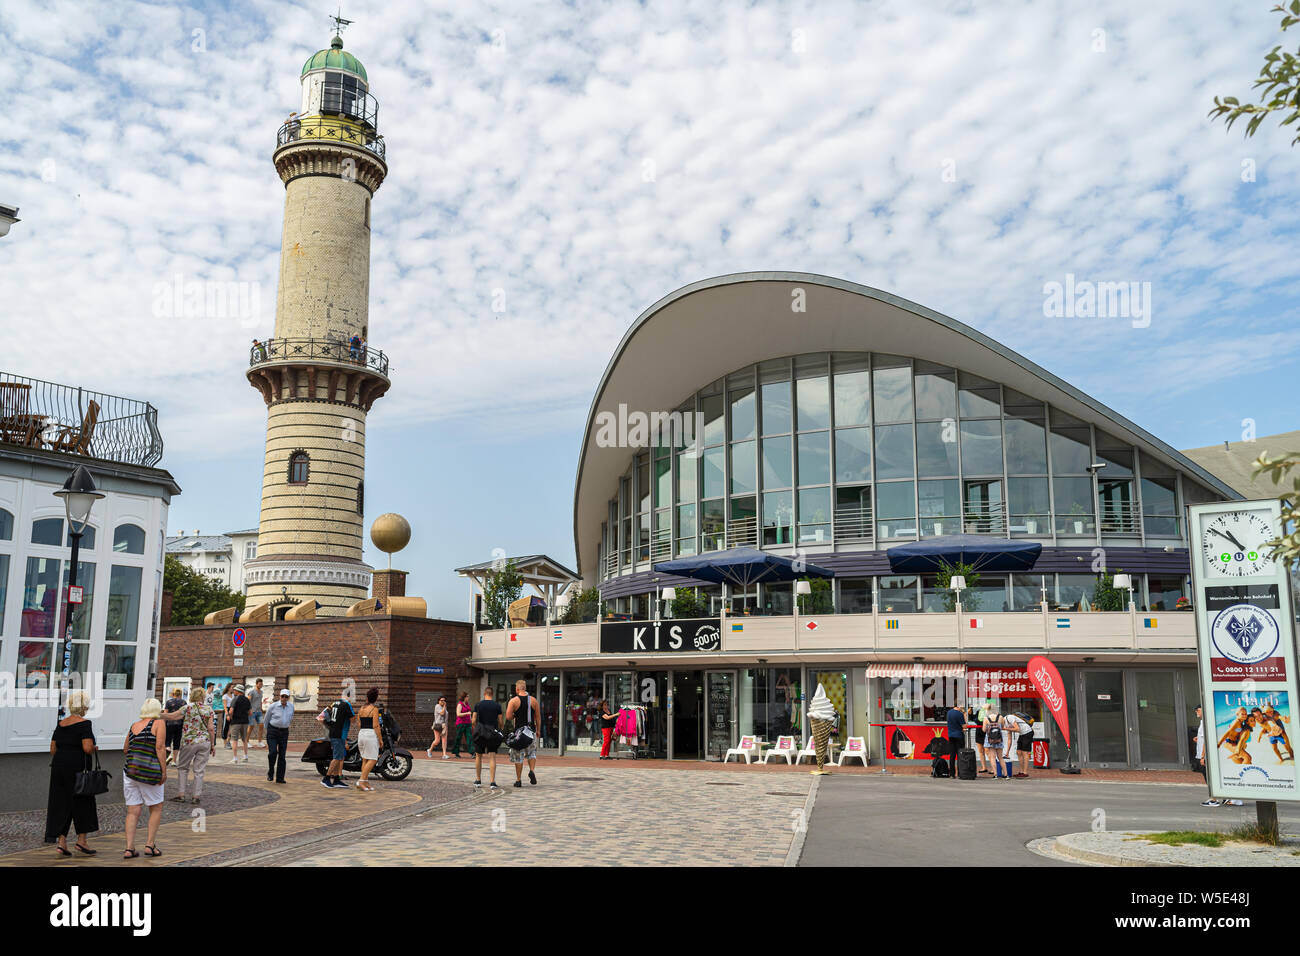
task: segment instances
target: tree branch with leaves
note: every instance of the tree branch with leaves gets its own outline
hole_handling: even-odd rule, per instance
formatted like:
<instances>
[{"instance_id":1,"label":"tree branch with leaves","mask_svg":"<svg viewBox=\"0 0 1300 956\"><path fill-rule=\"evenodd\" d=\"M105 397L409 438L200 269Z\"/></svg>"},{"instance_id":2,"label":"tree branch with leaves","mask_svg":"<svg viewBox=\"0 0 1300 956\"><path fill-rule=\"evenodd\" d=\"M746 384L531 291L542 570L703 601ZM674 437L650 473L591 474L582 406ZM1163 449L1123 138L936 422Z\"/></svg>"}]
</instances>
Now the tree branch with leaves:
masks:
<instances>
[{"instance_id":1,"label":"tree branch with leaves","mask_svg":"<svg viewBox=\"0 0 1300 956\"><path fill-rule=\"evenodd\" d=\"M1300 121L1300 48L1294 53L1285 51L1279 44L1267 54L1259 76L1252 85L1263 94L1259 103L1242 103L1236 96L1214 97L1215 107L1207 114L1214 119L1224 119L1228 129L1243 116L1249 116L1245 131L1245 137L1253 136L1266 117L1275 113L1288 113L1281 122L1281 126L1290 126ZM1276 6L1272 10L1283 14L1279 29L1284 32L1300 21L1300 0L1292 0L1288 7ZM1300 129L1290 145L1300 144Z\"/></svg>"}]
</instances>

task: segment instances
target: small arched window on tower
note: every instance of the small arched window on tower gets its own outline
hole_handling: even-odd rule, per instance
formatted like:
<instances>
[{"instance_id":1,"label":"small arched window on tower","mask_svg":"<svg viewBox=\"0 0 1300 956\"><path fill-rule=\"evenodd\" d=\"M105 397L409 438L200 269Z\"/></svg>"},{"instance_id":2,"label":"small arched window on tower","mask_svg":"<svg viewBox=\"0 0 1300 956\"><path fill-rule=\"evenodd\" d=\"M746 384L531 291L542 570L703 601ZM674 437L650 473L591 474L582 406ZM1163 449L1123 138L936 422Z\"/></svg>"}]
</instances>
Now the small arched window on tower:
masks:
<instances>
[{"instance_id":1,"label":"small arched window on tower","mask_svg":"<svg viewBox=\"0 0 1300 956\"><path fill-rule=\"evenodd\" d=\"M366 197L364 201L364 222L365 228L370 229L371 225L370 216L370 198Z\"/></svg>"},{"instance_id":2,"label":"small arched window on tower","mask_svg":"<svg viewBox=\"0 0 1300 956\"><path fill-rule=\"evenodd\" d=\"M364 516L364 480L358 482L357 488L356 509L358 515Z\"/></svg>"},{"instance_id":3,"label":"small arched window on tower","mask_svg":"<svg viewBox=\"0 0 1300 956\"><path fill-rule=\"evenodd\" d=\"M288 483L293 484L304 484L308 483L310 459L306 452L299 450L290 455L288 469Z\"/></svg>"}]
</instances>

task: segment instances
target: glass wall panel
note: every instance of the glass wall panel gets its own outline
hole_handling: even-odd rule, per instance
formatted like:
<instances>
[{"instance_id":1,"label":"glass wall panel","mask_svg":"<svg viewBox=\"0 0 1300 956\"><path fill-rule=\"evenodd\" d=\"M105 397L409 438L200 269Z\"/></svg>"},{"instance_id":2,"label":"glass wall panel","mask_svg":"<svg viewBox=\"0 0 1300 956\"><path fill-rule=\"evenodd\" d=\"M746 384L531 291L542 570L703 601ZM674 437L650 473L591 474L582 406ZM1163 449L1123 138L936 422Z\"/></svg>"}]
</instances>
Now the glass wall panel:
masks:
<instances>
[{"instance_id":1,"label":"glass wall panel","mask_svg":"<svg viewBox=\"0 0 1300 956\"><path fill-rule=\"evenodd\" d=\"M1103 533L1126 534L1137 534L1140 530L1136 519L1133 482L1129 479L1113 480L1108 477L1098 482L1098 495L1100 510L1101 529Z\"/></svg>"},{"instance_id":2,"label":"glass wall panel","mask_svg":"<svg viewBox=\"0 0 1300 956\"><path fill-rule=\"evenodd\" d=\"M137 650L134 644L109 644L104 645L104 686L106 690L134 690L134 676Z\"/></svg>"},{"instance_id":3,"label":"glass wall panel","mask_svg":"<svg viewBox=\"0 0 1300 956\"><path fill-rule=\"evenodd\" d=\"M849 614L870 613L872 609L872 578L838 578L836 580L839 586L840 595L837 609L838 613Z\"/></svg>"},{"instance_id":4,"label":"glass wall panel","mask_svg":"<svg viewBox=\"0 0 1300 956\"><path fill-rule=\"evenodd\" d=\"M914 473L913 446L913 425L889 425L875 427L875 467L877 480L892 478L912 477Z\"/></svg>"},{"instance_id":5,"label":"glass wall panel","mask_svg":"<svg viewBox=\"0 0 1300 956\"><path fill-rule=\"evenodd\" d=\"M936 477L955 476L959 473L958 454L958 429L955 420L944 422L918 423L916 427L917 454L917 465L920 477Z\"/></svg>"},{"instance_id":6,"label":"glass wall panel","mask_svg":"<svg viewBox=\"0 0 1300 956\"><path fill-rule=\"evenodd\" d=\"M737 442L731 446L731 494L746 494L755 492L757 488L757 483L755 453L755 442L751 441Z\"/></svg>"},{"instance_id":7,"label":"glass wall panel","mask_svg":"<svg viewBox=\"0 0 1300 956\"><path fill-rule=\"evenodd\" d=\"M1176 609L1178 599L1187 596L1186 578L1181 576L1147 575L1149 600L1147 609L1151 611L1167 611Z\"/></svg>"},{"instance_id":8,"label":"glass wall panel","mask_svg":"<svg viewBox=\"0 0 1300 956\"><path fill-rule=\"evenodd\" d=\"M1046 437L1045 423L1040 420L1008 417L1004 422L1007 474L1047 474L1047 464Z\"/></svg>"},{"instance_id":9,"label":"glass wall panel","mask_svg":"<svg viewBox=\"0 0 1300 956\"><path fill-rule=\"evenodd\" d=\"M566 750L599 751L602 739L599 717L599 704L604 694L603 673L598 671L565 673L564 731ZM617 711L617 703L610 701L611 711Z\"/></svg>"},{"instance_id":10,"label":"glass wall panel","mask_svg":"<svg viewBox=\"0 0 1300 956\"><path fill-rule=\"evenodd\" d=\"M1156 536L1177 536L1179 532L1176 498L1176 478L1172 470L1159 465L1153 460L1143 455L1140 463L1142 471L1141 492L1143 520L1146 534Z\"/></svg>"},{"instance_id":11,"label":"glass wall panel","mask_svg":"<svg viewBox=\"0 0 1300 956\"><path fill-rule=\"evenodd\" d=\"M912 377L910 366L906 359L888 356L876 356L873 371L874 414L876 422L892 422L909 421L913 418Z\"/></svg>"},{"instance_id":12,"label":"glass wall panel","mask_svg":"<svg viewBox=\"0 0 1300 956\"><path fill-rule=\"evenodd\" d=\"M697 470L699 466L699 456L693 457L678 452L676 465L677 469L677 502L682 503L687 503L695 501L697 494Z\"/></svg>"},{"instance_id":13,"label":"glass wall panel","mask_svg":"<svg viewBox=\"0 0 1300 956\"><path fill-rule=\"evenodd\" d=\"M876 486L876 503L877 535L882 538L901 537L914 537L916 532L915 488L913 482L885 482Z\"/></svg>"},{"instance_id":14,"label":"glass wall panel","mask_svg":"<svg viewBox=\"0 0 1300 956\"><path fill-rule=\"evenodd\" d=\"M1044 589L1046 586L1048 598L1052 593L1052 581L1045 575L1011 575L1012 595L1012 609L1017 611L1028 610L1039 611Z\"/></svg>"},{"instance_id":15,"label":"glass wall panel","mask_svg":"<svg viewBox=\"0 0 1300 956\"><path fill-rule=\"evenodd\" d=\"M677 553L683 555L695 554L696 550L695 538L697 533L696 520L696 508L694 504L678 506L678 533Z\"/></svg>"},{"instance_id":16,"label":"glass wall panel","mask_svg":"<svg viewBox=\"0 0 1300 956\"><path fill-rule=\"evenodd\" d=\"M5 509L0 508L0 540L7 541L13 539L14 525L14 515Z\"/></svg>"},{"instance_id":17,"label":"glass wall panel","mask_svg":"<svg viewBox=\"0 0 1300 956\"><path fill-rule=\"evenodd\" d=\"M117 552L136 554L144 554L145 534L143 529L133 524L123 524L115 528L113 550Z\"/></svg>"},{"instance_id":18,"label":"glass wall panel","mask_svg":"<svg viewBox=\"0 0 1300 956\"><path fill-rule=\"evenodd\" d=\"M1052 480L1055 501L1056 529L1058 534L1075 535L1094 534L1093 511L1093 480L1088 477L1057 477Z\"/></svg>"},{"instance_id":19,"label":"glass wall panel","mask_svg":"<svg viewBox=\"0 0 1300 956\"><path fill-rule=\"evenodd\" d=\"M725 509L724 502L720 499L701 502L701 526L702 542L701 547L704 552L723 549L725 538Z\"/></svg>"},{"instance_id":20,"label":"glass wall panel","mask_svg":"<svg viewBox=\"0 0 1300 956\"><path fill-rule=\"evenodd\" d=\"M763 615L783 615L788 616L793 614L793 591L791 582L777 582L761 584L761 606Z\"/></svg>"},{"instance_id":21,"label":"glass wall panel","mask_svg":"<svg viewBox=\"0 0 1300 956\"><path fill-rule=\"evenodd\" d=\"M774 744L779 736L794 736L800 747L804 743L800 727L801 707L801 669L758 668L740 671L738 701L739 733L756 735Z\"/></svg>"},{"instance_id":22,"label":"glass wall panel","mask_svg":"<svg viewBox=\"0 0 1300 956\"><path fill-rule=\"evenodd\" d=\"M920 481L917 484L921 536L935 536L960 533L960 493L957 479Z\"/></svg>"},{"instance_id":23,"label":"glass wall panel","mask_svg":"<svg viewBox=\"0 0 1300 956\"><path fill-rule=\"evenodd\" d=\"M836 357L834 364L834 385L835 421L837 426L870 425L870 379L867 356L857 357Z\"/></svg>"},{"instance_id":24,"label":"glass wall panel","mask_svg":"<svg viewBox=\"0 0 1300 956\"><path fill-rule=\"evenodd\" d=\"M792 491L779 491L777 492L764 492L763 497L763 545L790 544L793 522Z\"/></svg>"},{"instance_id":25,"label":"glass wall panel","mask_svg":"<svg viewBox=\"0 0 1300 956\"><path fill-rule=\"evenodd\" d=\"M829 432L824 431L798 435L798 485L821 484L830 482Z\"/></svg>"},{"instance_id":26,"label":"glass wall panel","mask_svg":"<svg viewBox=\"0 0 1300 956\"><path fill-rule=\"evenodd\" d=\"M996 387L984 387L980 388L961 388L959 395L959 407L960 415L964 418L979 418L996 417L1000 416L999 396L1000 390Z\"/></svg>"},{"instance_id":27,"label":"glass wall panel","mask_svg":"<svg viewBox=\"0 0 1300 956\"><path fill-rule=\"evenodd\" d=\"M917 420L955 418L957 413L957 403L955 374L953 370L917 361L915 367L915 388L916 416Z\"/></svg>"},{"instance_id":28,"label":"glass wall panel","mask_svg":"<svg viewBox=\"0 0 1300 956\"><path fill-rule=\"evenodd\" d=\"M763 466L763 488L784 488L793 486L793 478L790 436L784 436L776 438L765 438L762 442Z\"/></svg>"},{"instance_id":29,"label":"glass wall panel","mask_svg":"<svg viewBox=\"0 0 1300 956\"><path fill-rule=\"evenodd\" d=\"M140 609L142 578L142 569L138 567L126 567L113 565L111 569L105 639L111 641L134 642L137 638L137 631Z\"/></svg>"},{"instance_id":30,"label":"glass wall panel","mask_svg":"<svg viewBox=\"0 0 1300 956\"><path fill-rule=\"evenodd\" d=\"M754 438L756 431L756 404L753 386L730 390L731 414L731 439L735 441Z\"/></svg>"},{"instance_id":31,"label":"glass wall panel","mask_svg":"<svg viewBox=\"0 0 1300 956\"><path fill-rule=\"evenodd\" d=\"M1133 477L1134 451L1131 446L1110 435L1098 430L1096 436L1097 460L1107 464L1102 474L1105 478Z\"/></svg>"},{"instance_id":32,"label":"glass wall panel","mask_svg":"<svg viewBox=\"0 0 1300 956\"><path fill-rule=\"evenodd\" d=\"M1000 422L996 420L984 421L967 421L963 420L960 427L963 474L968 475L999 475L1003 473L1002 446Z\"/></svg>"},{"instance_id":33,"label":"glass wall panel","mask_svg":"<svg viewBox=\"0 0 1300 956\"><path fill-rule=\"evenodd\" d=\"M859 482L871 480L871 436L869 428L835 429L835 469L837 482Z\"/></svg>"},{"instance_id":34,"label":"glass wall panel","mask_svg":"<svg viewBox=\"0 0 1300 956\"><path fill-rule=\"evenodd\" d=\"M703 395L700 400L700 407L704 425L704 445L722 444L725 439L724 414L724 400L721 394Z\"/></svg>"},{"instance_id":35,"label":"glass wall panel","mask_svg":"<svg viewBox=\"0 0 1300 956\"><path fill-rule=\"evenodd\" d=\"M41 545L60 546L63 542L63 519L59 518L37 520L33 522L32 531L32 544Z\"/></svg>"},{"instance_id":36,"label":"glass wall panel","mask_svg":"<svg viewBox=\"0 0 1300 956\"><path fill-rule=\"evenodd\" d=\"M791 386L786 372L784 381L765 382L761 387L761 402L762 430L764 435L787 433L792 431L792 417Z\"/></svg>"},{"instance_id":37,"label":"glass wall panel","mask_svg":"<svg viewBox=\"0 0 1300 956\"><path fill-rule=\"evenodd\" d=\"M1052 468L1053 474L1087 474L1088 466L1092 463L1089 439L1089 431L1087 427L1053 427L1050 440L1051 444Z\"/></svg>"},{"instance_id":38,"label":"glass wall panel","mask_svg":"<svg viewBox=\"0 0 1300 956\"><path fill-rule=\"evenodd\" d=\"M1044 477L1013 477L1008 479L1008 506L1010 514L1010 525L1013 532L1032 535L1049 533L1050 503L1048 479Z\"/></svg>"},{"instance_id":39,"label":"glass wall panel","mask_svg":"<svg viewBox=\"0 0 1300 956\"><path fill-rule=\"evenodd\" d=\"M648 456L642 454L637 456L636 463L636 488L635 492L638 502L638 512L650 511L651 505L651 486L649 478L650 473Z\"/></svg>"},{"instance_id":40,"label":"glass wall panel","mask_svg":"<svg viewBox=\"0 0 1300 956\"><path fill-rule=\"evenodd\" d=\"M58 609L59 585L62 563L59 559L28 557L26 567L20 633L21 637L52 638L56 636L55 629L56 614Z\"/></svg>"},{"instance_id":41,"label":"glass wall panel","mask_svg":"<svg viewBox=\"0 0 1300 956\"><path fill-rule=\"evenodd\" d=\"M1097 576L1090 574L1057 574L1056 610L1081 610L1085 600L1090 606L1097 582Z\"/></svg>"},{"instance_id":42,"label":"glass wall panel","mask_svg":"<svg viewBox=\"0 0 1300 956\"><path fill-rule=\"evenodd\" d=\"M918 580L917 576L883 576L878 579L880 612L888 614L913 613L917 611L917 600Z\"/></svg>"},{"instance_id":43,"label":"glass wall panel","mask_svg":"<svg viewBox=\"0 0 1300 956\"><path fill-rule=\"evenodd\" d=\"M666 506L672 503L671 492L671 459L666 457L656 458L653 464L655 491L655 507L661 507Z\"/></svg>"},{"instance_id":44,"label":"glass wall panel","mask_svg":"<svg viewBox=\"0 0 1300 956\"><path fill-rule=\"evenodd\" d=\"M798 496L798 514L799 540L800 544L827 542L831 541L831 494L829 486L820 488L800 489Z\"/></svg>"},{"instance_id":45,"label":"glass wall panel","mask_svg":"<svg viewBox=\"0 0 1300 956\"><path fill-rule=\"evenodd\" d=\"M725 493L725 468L724 447L719 447L706 449L701 457L703 468L703 490L702 497L709 498L720 496Z\"/></svg>"},{"instance_id":46,"label":"glass wall panel","mask_svg":"<svg viewBox=\"0 0 1300 956\"><path fill-rule=\"evenodd\" d=\"M830 427L830 399L826 356L801 356L796 359L796 377L797 424L800 431Z\"/></svg>"}]
</instances>

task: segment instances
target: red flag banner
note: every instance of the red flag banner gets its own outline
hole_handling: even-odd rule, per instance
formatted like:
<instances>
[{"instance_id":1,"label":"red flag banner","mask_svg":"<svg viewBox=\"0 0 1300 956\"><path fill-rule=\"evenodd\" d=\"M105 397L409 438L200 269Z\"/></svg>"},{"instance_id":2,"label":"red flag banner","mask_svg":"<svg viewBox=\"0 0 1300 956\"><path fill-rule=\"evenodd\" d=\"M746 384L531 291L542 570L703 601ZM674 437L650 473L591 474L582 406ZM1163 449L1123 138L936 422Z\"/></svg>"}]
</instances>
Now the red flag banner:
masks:
<instances>
[{"instance_id":1,"label":"red flag banner","mask_svg":"<svg viewBox=\"0 0 1300 956\"><path fill-rule=\"evenodd\" d=\"M1036 656L1027 661L1027 669L1029 678L1039 693L1045 705L1052 714L1065 740L1067 747L1071 745L1064 683L1058 670L1046 657Z\"/></svg>"}]
</instances>

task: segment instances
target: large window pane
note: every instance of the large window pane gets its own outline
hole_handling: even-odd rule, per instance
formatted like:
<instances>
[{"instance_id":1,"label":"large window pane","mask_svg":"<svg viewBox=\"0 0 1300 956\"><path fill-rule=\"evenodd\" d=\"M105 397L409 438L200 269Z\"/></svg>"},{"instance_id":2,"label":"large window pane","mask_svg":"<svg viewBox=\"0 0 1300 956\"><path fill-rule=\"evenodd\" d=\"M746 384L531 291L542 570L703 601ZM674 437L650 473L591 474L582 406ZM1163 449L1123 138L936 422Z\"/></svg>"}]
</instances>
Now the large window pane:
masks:
<instances>
[{"instance_id":1,"label":"large window pane","mask_svg":"<svg viewBox=\"0 0 1300 956\"><path fill-rule=\"evenodd\" d=\"M722 496L725 492L724 461L724 449L720 447L706 449L702 456L703 468L703 490L702 497L709 498Z\"/></svg>"},{"instance_id":2,"label":"large window pane","mask_svg":"<svg viewBox=\"0 0 1300 956\"><path fill-rule=\"evenodd\" d=\"M1089 430L1085 427L1054 427L1051 434L1052 470L1054 474L1085 474L1091 462Z\"/></svg>"},{"instance_id":3,"label":"large window pane","mask_svg":"<svg viewBox=\"0 0 1300 956\"><path fill-rule=\"evenodd\" d=\"M133 524L122 524L115 529L113 551L134 554L144 554L145 534L143 529Z\"/></svg>"},{"instance_id":4,"label":"large window pane","mask_svg":"<svg viewBox=\"0 0 1300 956\"><path fill-rule=\"evenodd\" d=\"M1059 534L1076 535L1094 533L1093 514L1093 496L1092 479L1085 477L1059 477L1053 479L1053 490L1055 499L1056 529Z\"/></svg>"},{"instance_id":5,"label":"large window pane","mask_svg":"<svg viewBox=\"0 0 1300 956\"><path fill-rule=\"evenodd\" d=\"M643 454L636 457L636 492L639 512L648 512L651 508L651 491L649 463L648 457Z\"/></svg>"},{"instance_id":6,"label":"large window pane","mask_svg":"<svg viewBox=\"0 0 1300 956\"><path fill-rule=\"evenodd\" d=\"M917 465L920 477L937 477L954 476L958 475L958 431L955 419L943 422L918 423L916 427L917 439Z\"/></svg>"},{"instance_id":7,"label":"large window pane","mask_svg":"<svg viewBox=\"0 0 1300 956\"><path fill-rule=\"evenodd\" d=\"M917 486L921 532L922 536L952 534L960 532L959 516L960 511L958 483L956 479L920 481Z\"/></svg>"},{"instance_id":8,"label":"large window pane","mask_svg":"<svg viewBox=\"0 0 1300 956\"><path fill-rule=\"evenodd\" d=\"M115 566L111 568L105 640L131 642L136 641L141 597L142 568Z\"/></svg>"},{"instance_id":9,"label":"large window pane","mask_svg":"<svg viewBox=\"0 0 1300 956\"><path fill-rule=\"evenodd\" d=\"M955 373L951 370L943 370L917 361L914 379L915 383L916 416L918 420L955 418L957 414L957 406Z\"/></svg>"},{"instance_id":10,"label":"large window pane","mask_svg":"<svg viewBox=\"0 0 1300 956\"><path fill-rule=\"evenodd\" d=\"M912 477L914 473L913 448L913 425L878 426L875 430L875 466L877 479Z\"/></svg>"},{"instance_id":11,"label":"large window pane","mask_svg":"<svg viewBox=\"0 0 1300 956\"><path fill-rule=\"evenodd\" d=\"M821 488L800 489L798 499L798 510L799 543L804 543L830 541L831 536L831 493L828 487Z\"/></svg>"},{"instance_id":12,"label":"large window pane","mask_svg":"<svg viewBox=\"0 0 1300 956\"><path fill-rule=\"evenodd\" d=\"M1008 474L1047 474L1046 436L1045 424L1041 421L1008 417L1004 424L1006 451L1006 465Z\"/></svg>"},{"instance_id":13,"label":"large window pane","mask_svg":"<svg viewBox=\"0 0 1300 956\"><path fill-rule=\"evenodd\" d=\"M699 458L680 453L676 455L677 461L677 501L684 503L692 502L696 499L697 485L697 470L699 466Z\"/></svg>"},{"instance_id":14,"label":"large window pane","mask_svg":"<svg viewBox=\"0 0 1300 956\"><path fill-rule=\"evenodd\" d=\"M1108 478L1133 477L1134 451L1131 446L1110 435L1098 430L1095 437L1098 461L1106 463L1106 467L1102 472L1102 477Z\"/></svg>"},{"instance_id":15,"label":"large window pane","mask_svg":"<svg viewBox=\"0 0 1300 956\"><path fill-rule=\"evenodd\" d=\"M755 453L755 442L751 441L737 442L731 446L731 493L736 494L746 494L755 492L757 488Z\"/></svg>"},{"instance_id":16,"label":"large window pane","mask_svg":"<svg viewBox=\"0 0 1300 956\"><path fill-rule=\"evenodd\" d=\"M0 508L0 539L5 541L12 540L14 529L14 515L5 509Z\"/></svg>"},{"instance_id":17,"label":"large window pane","mask_svg":"<svg viewBox=\"0 0 1300 956\"><path fill-rule=\"evenodd\" d=\"M869 428L836 429L835 438L835 469L837 482L862 482L871 480L871 437Z\"/></svg>"},{"instance_id":18,"label":"large window pane","mask_svg":"<svg viewBox=\"0 0 1300 956\"><path fill-rule=\"evenodd\" d=\"M792 539L793 513L793 500L791 491L765 492L763 497L763 545L789 544Z\"/></svg>"},{"instance_id":19,"label":"large window pane","mask_svg":"<svg viewBox=\"0 0 1300 956\"><path fill-rule=\"evenodd\" d=\"M873 371L873 386L875 417L875 422L887 422L910 421L912 417L912 375L910 367L906 364L888 366L891 360L879 356Z\"/></svg>"},{"instance_id":20,"label":"large window pane","mask_svg":"<svg viewBox=\"0 0 1300 956\"><path fill-rule=\"evenodd\" d=\"M653 462L655 493L655 507L663 507L672 503L671 493L671 460L665 457L657 459Z\"/></svg>"},{"instance_id":21,"label":"large window pane","mask_svg":"<svg viewBox=\"0 0 1300 956\"><path fill-rule=\"evenodd\" d=\"M791 439L787 436L775 438L767 438L762 440L763 468L763 487L768 488L784 488L793 486Z\"/></svg>"},{"instance_id":22,"label":"large window pane","mask_svg":"<svg viewBox=\"0 0 1300 956\"><path fill-rule=\"evenodd\" d=\"M1175 479L1172 475L1148 477L1146 473L1146 458L1142 462L1144 474L1141 484L1142 507L1146 534L1157 536L1176 536L1178 532L1175 487Z\"/></svg>"},{"instance_id":23,"label":"large window pane","mask_svg":"<svg viewBox=\"0 0 1300 956\"><path fill-rule=\"evenodd\" d=\"M708 551L722 549L725 536L725 506L722 499L701 502L701 519L702 551Z\"/></svg>"},{"instance_id":24,"label":"large window pane","mask_svg":"<svg viewBox=\"0 0 1300 956\"><path fill-rule=\"evenodd\" d=\"M1044 586L1050 599L1052 584L1050 577L1040 575L1011 575L1012 593L1012 609L1017 611L1026 610L1040 610Z\"/></svg>"},{"instance_id":25,"label":"large window pane","mask_svg":"<svg viewBox=\"0 0 1300 956\"><path fill-rule=\"evenodd\" d=\"M914 576L887 576L878 578L880 612L885 614L912 613L917 611L917 598L918 578Z\"/></svg>"},{"instance_id":26,"label":"large window pane","mask_svg":"<svg viewBox=\"0 0 1300 956\"><path fill-rule=\"evenodd\" d=\"M823 484L830 482L829 431L798 435L798 485Z\"/></svg>"},{"instance_id":27,"label":"large window pane","mask_svg":"<svg viewBox=\"0 0 1300 956\"><path fill-rule=\"evenodd\" d=\"M840 598L837 612L844 614L859 614L870 613L872 608L872 578L841 578L837 580L840 590Z\"/></svg>"},{"instance_id":28,"label":"large window pane","mask_svg":"<svg viewBox=\"0 0 1300 956\"><path fill-rule=\"evenodd\" d=\"M962 388L959 394L959 410L962 418L979 418L996 417L1000 416L999 395L1000 390L996 387L990 388Z\"/></svg>"},{"instance_id":29,"label":"large window pane","mask_svg":"<svg viewBox=\"0 0 1300 956\"><path fill-rule=\"evenodd\" d=\"M738 389L734 389L730 392L731 410L731 437L733 441L753 438L756 432L756 409L754 391L752 386Z\"/></svg>"},{"instance_id":30,"label":"large window pane","mask_svg":"<svg viewBox=\"0 0 1300 956\"><path fill-rule=\"evenodd\" d=\"M763 434L779 434L792 431L791 385L789 381L766 382L761 388L761 399Z\"/></svg>"},{"instance_id":31,"label":"large window pane","mask_svg":"<svg viewBox=\"0 0 1300 956\"><path fill-rule=\"evenodd\" d=\"M900 537L912 537L916 534L915 488L913 482L888 482L876 486L876 512L878 536L883 538Z\"/></svg>"},{"instance_id":32,"label":"large window pane","mask_svg":"<svg viewBox=\"0 0 1300 956\"><path fill-rule=\"evenodd\" d=\"M106 644L104 648L104 685L106 690L130 690L134 688L134 675L136 664L136 646L128 644Z\"/></svg>"},{"instance_id":33,"label":"large window pane","mask_svg":"<svg viewBox=\"0 0 1300 956\"><path fill-rule=\"evenodd\" d=\"M58 559L28 557L26 567L22 616L20 632L22 637L45 638L55 638L55 624L58 608L59 586L62 569L62 561Z\"/></svg>"},{"instance_id":34,"label":"large window pane","mask_svg":"<svg viewBox=\"0 0 1300 956\"><path fill-rule=\"evenodd\" d=\"M1133 497L1133 481L1126 479L1111 481L1108 477L1098 482L1098 494L1100 510L1101 529L1103 533L1124 534L1135 534L1139 532Z\"/></svg>"},{"instance_id":35,"label":"large window pane","mask_svg":"<svg viewBox=\"0 0 1300 956\"><path fill-rule=\"evenodd\" d=\"M33 522L32 531L32 544L59 546L63 543L63 519L59 518L41 519Z\"/></svg>"},{"instance_id":36,"label":"large window pane","mask_svg":"<svg viewBox=\"0 0 1300 956\"><path fill-rule=\"evenodd\" d=\"M1149 610L1154 611L1176 609L1178 599L1187 595L1186 578L1177 576L1148 575Z\"/></svg>"},{"instance_id":37,"label":"large window pane","mask_svg":"<svg viewBox=\"0 0 1300 956\"><path fill-rule=\"evenodd\" d=\"M863 358L852 362L837 360L834 381L835 421L837 426L866 425L870 423L870 376L866 367L867 359Z\"/></svg>"},{"instance_id":38,"label":"large window pane","mask_svg":"<svg viewBox=\"0 0 1300 956\"><path fill-rule=\"evenodd\" d=\"M49 676L53 663L53 652L54 642L50 640L19 641L17 661L17 685L28 689L50 687Z\"/></svg>"},{"instance_id":39,"label":"large window pane","mask_svg":"<svg viewBox=\"0 0 1300 956\"><path fill-rule=\"evenodd\" d=\"M1012 531L1028 534L1047 534L1049 526L1050 502L1047 478L1014 477L1008 479L1008 503L1010 514Z\"/></svg>"},{"instance_id":40,"label":"large window pane","mask_svg":"<svg viewBox=\"0 0 1300 956\"><path fill-rule=\"evenodd\" d=\"M700 397L700 402L704 425L704 445L721 444L725 439L724 416L724 402L721 394Z\"/></svg>"},{"instance_id":41,"label":"large window pane","mask_svg":"<svg viewBox=\"0 0 1300 956\"><path fill-rule=\"evenodd\" d=\"M1090 574L1057 574L1056 610L1081 610L1085 600L1090 606L1097 582L1097 576Z\"/></svg>"},{"instance_id":42,"label":"large window pane","mask_svg":"<svg viewBox=\"0 0 1300 956\"><path fill-rule=\"evenodd\" d=\"M805 372L800 372L796 393L799 430L826 428L830 425L829 389L826 374L810 375Z\"/></svg>"},{"instance_id":43,"label":"large window pane","mask_svg":"<svg viewBox=\"0 0 1300 956\"><path fill-rule=\"evenodd\" d=\"M960 431L963 475L999 475L1003 473L1002 448L1000 422L996 420L974 421L962 421Z\"/></svg>"}]
</instances>

